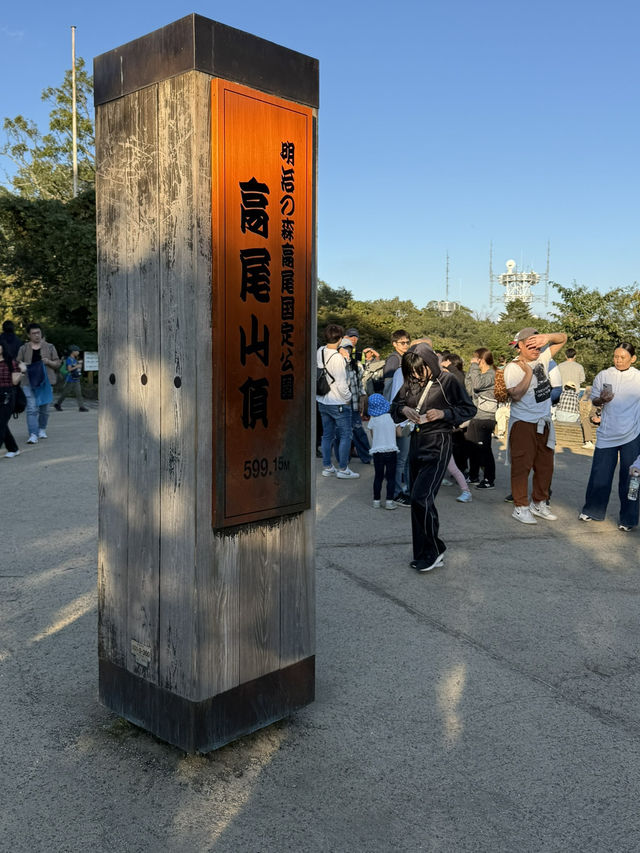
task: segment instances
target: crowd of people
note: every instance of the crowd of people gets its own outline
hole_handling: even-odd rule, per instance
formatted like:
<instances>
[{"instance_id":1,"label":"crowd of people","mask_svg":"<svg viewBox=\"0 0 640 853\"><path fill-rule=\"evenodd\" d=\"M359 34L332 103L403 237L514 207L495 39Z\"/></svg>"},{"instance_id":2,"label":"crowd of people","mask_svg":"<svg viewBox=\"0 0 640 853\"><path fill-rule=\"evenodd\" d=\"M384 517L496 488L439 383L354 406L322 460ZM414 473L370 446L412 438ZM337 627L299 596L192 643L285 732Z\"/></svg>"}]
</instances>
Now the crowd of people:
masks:
<instances>
[{"instance_id":1,"label":"crowd of people","mask_svg":"<svg viewBox=\"0 0 640 853\"><path fill-rule=\"evenodd\" d=\"M68 345L66 357L60 358L54 345L48 342L44 336L40 324L31 322L27 327L27 340L21 339L15 332L13 321L5 320L0 338L0 447L5 446L4 458L14 458L21 454L19 446L11 430L12 417L26 410L27 444L34 445L46 438L50 406L53 401L53 389L60 375L62 386L58 399L54 406L58 411L62 411L62 402L69 393L74 393L79 412L88 412L82 397L80 378L82 370L79 347L74 344Z\"/></svg>"},{"instance_id":2,"label":"crowd of people","mask_svg":"<svg viewBox=\"0 0 640 853\"><path fill-rule=\"evenodd\" d=\"M373 348L358 351L359 331L329 324L324 331L326 343L317 350L317 366L329 382L316 397L321 424L322 476L356 480L360 475L349 467L353 450L364 464L374 463L373 508L410 507L413 555L410 567L426 573L443 564L446 545L440 537L436 498L441 485L459 484L461 504L473 501L471 487L482 491L496 488L492 437L506 435L507 461L510 465L512 518L526 525L558 520L550 505L557 423L584 424L581 400L590 401L588 423L597 425L592 466L580 519L584 522L604 520L617 465L620 506L618 529L627 532L638 526L638 500L633 488L629 489L630 476L640 475L640 371L633 366L636 360L634 345L623 341L614 348L613 365L595 375L592 386L585 386L586 376L571 347L559 364L555 359L568 341L564 331L541 334L534 328L521 329L510 343L514 357L497 365L488 347L475 349L466 371L459 354L435 351L429 337L413 341L403 328L391 335L392 352L384 362ZM587 432L583 432L583 448L593 448Z\"/></svg>"}]
</instances>

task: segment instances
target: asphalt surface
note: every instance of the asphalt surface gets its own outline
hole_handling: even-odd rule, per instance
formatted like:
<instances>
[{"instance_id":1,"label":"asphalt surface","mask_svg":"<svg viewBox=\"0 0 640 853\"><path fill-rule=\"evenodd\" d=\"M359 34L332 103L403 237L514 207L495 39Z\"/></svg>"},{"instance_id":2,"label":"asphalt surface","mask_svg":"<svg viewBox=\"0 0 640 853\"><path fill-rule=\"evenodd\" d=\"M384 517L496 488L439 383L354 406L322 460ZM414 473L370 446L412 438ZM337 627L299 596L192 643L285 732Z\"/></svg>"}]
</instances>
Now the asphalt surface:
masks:
<instances>
[{"instance_id":1,"label":"asphalt surface","mask_svg":"<svg viewBox=\"0 0 640 853\"><path fill-rule=\"evenodd\" d=\"M457 488L442 489L438 502L447 549L445 566L423 576L410 570L410 511L371 508L372 466L352 465L363 474L357 482L318 477L317 622L317 701L293 717L206 756L186 756L116 717L97 703L96 598L97 497L97 410L81 415L69 404L62 413L52 412L48 440L27 448L23 417L16 431L23 453L14 460L0 459L3 504L0 585L0 851L250 851L637 851L640 847L640 739L638 605L640 591L639 534L617 531L615 495L606 522L584 524L577 520L589 471L590 454L558 452L552 506L560 519L529 527L515 521L503 499L508 490L508 470L499 462L496 491L474 492L472 504L456 503Z\"/></svg>"}]
</instances>

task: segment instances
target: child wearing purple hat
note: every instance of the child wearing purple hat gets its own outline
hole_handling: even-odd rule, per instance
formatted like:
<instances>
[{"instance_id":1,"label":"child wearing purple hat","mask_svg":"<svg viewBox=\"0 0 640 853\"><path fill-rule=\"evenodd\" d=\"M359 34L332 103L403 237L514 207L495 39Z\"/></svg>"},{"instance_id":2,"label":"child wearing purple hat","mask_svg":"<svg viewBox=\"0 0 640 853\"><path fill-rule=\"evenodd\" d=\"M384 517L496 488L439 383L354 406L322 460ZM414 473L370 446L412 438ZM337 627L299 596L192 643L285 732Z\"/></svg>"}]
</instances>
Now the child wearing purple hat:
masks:
<instances>
[{"instance_id":1,"label":"child wearing purple hat","mask_svg":"<svg viewBox=\"0 0 640 853\"><path fill-rule=\"evenodd\" d=\"M396 508L396 504L393 499L395 491L395 480L398 448L396 442L396 426L389 413L390 403L383 395L375 393L368 398L368 408L369 420L366 425L372 436L372 445L370 449L374 464L373 501L373 508L381 508L381 495L383 482L386 478L386 494L385 509L392 510Z\"/></svg>"}]
</instances>

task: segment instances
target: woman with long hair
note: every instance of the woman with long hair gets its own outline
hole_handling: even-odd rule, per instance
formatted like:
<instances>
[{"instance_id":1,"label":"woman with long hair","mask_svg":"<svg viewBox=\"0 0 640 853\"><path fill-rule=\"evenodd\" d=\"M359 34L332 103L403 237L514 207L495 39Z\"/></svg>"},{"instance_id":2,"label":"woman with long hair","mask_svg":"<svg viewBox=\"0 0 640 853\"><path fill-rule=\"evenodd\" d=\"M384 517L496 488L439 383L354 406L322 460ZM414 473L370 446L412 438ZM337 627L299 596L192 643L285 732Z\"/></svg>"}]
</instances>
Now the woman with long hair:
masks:
<instances>
[{"instance_id":1,"label":"woman with long hair","mask_svg":"<svg viewBox=\"0 0 640 853\"><path fill-rule=\"evenodd\" d=\"M5 444L6 449L5 458L12 458L20 454L18 446L9 428L9 421L14 410L15 396L15 386L19 384L22 375L17 363L4 348L0 343L0 447Z\"/></svg>"},{"instance_id":2,"label":"woman with long hair","mask_svg":"<svg viewBox=\"0 0 640 853\"><path fill-rule=\"evenodd\" d=\"M484 346L474 350L466 378L466 388L477 410L477 414L469 423L466 433L466 439L470 462L469 469L469 483L475 483L477 489L493 489L495 482L495 462L492 450L492 437L496 426L495 413L497 409L497 403L494 396L495 378L494 360L491 351ZM479 478L480 467L483 471L483 479Z\"/></svg>"},{"instance_id":3,"label":"woman with long hair","mask_svg":"<svg viewBox=\"0 0 640 853\"><path fill-rule=\"evenodd\" d=\"M613 365L598 373L593 382L591 397L594 406L601 407L601 422L596 435L596 445L584 505L579 517L581 521L604 520L612 486L616 466L619 460L619 475L618 492L620 501L619 530L628 531L639 524L639 500L628 500L629 469L640 453L640 371L633 366L636 360L635 347L627 342L620 342L613 352Z\"/></svg>"},{"instance_id":4,"label":"woman with long hair","mask_svg":"<svg viewBox=\"0 0 640 853\"><path fill-rule=\"evenodd\" d=\"M410 566L420 572L427 572L442 564L446 545L439 536L439 522L435 499L448 465L452 444L452 432L457 425L473 417L475 409L464 388L448 373L441 371L436 354L426 343L412 345L402 360L403 384L392 402L391 412L394 422L401 423L408 420L416 425L411 435L410 452L411 508L413 556Z\"/></svg>"}]
</instances>

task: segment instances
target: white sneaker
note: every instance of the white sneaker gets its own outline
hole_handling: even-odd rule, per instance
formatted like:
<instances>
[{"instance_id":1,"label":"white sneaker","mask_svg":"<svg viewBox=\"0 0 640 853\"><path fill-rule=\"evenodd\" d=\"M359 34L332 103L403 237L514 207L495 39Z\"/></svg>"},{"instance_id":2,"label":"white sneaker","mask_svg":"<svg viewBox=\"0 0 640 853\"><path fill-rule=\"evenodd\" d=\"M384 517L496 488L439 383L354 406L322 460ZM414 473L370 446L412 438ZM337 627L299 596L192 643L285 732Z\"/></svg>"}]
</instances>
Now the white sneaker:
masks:
<instances>
[{"instance_id":1,"label":"white sneaker","mask_svg":"<svg viewBox=\"0 0 640 853\"><path fill-rule=\"evenodd\" d=\"M38 443L38 438L35 434L31 434L28 439L27 442L29 444L34 444Z\"/></svg>"},{"instance_id":2,"label":"white sneaker","mask_svg":"<svg viewBox=\"0 0 640 853\"><path fill-rule=\"evenodd\" d=\"M40 429L39 431L38 438L41 439L47 439L48 437L45 430L44 429Z\"/></svg>"},{"instance_id":3,"label":"white sneaker","mask_svg":"<svg viewBox=\"0 0 640 853\"><path fill-rule=\"evenodd\" d=\"M333 476L336 472L336 468L332 465L328 468L323 468L322 472L322 476L327 477Z\"/></svg>"},{"instance_id":4,"label":"white sneaker","mask_svg":"<svg viewBox=\"0 0 640 853\"><path fill-rule=\"evenodd\" d=\"M342 470L338 470L337 474L337 478L346 479L353 479L361 477L359 474L353 471L347 467L346 469Z\"/></svg>"},{"instance_id":5,"label":"white sneaker","mask_svg":"<svg viewBox=\"0 0 640 853\"><path fill-rule=\"evenodd\" d=\"M531 512L530 507L524 506L516 506L512 513L512 517L521 522L525 524L537 524L536 519L532 516Z\"/></svg>"},{"instance_id":6,"label":"white sneaker","mask_svg":"<svg viewBox=\"0 0 640 853\"><path fill-rule=\"evenodd\" d=\"M5 459L6 458L13 458L20 454L20 450L18 450L14 452L8 452L4 454Z\"/></svg>"},{"instance_id":7,"label":"white sneaker","mask_svg":"<svg viewBox=\"0 0 640 853\"><path fill-rule=\"evenodd\" d=\"M396 505L394 501L392 500L386 500L385 505L385 509L390 510L394 510L396 509Z\"/></svg>"},{"instance_id":8,"label":"white sneaker","mask_svg":"<svg viewBox=\"0 0 640 853\"><path fill-rule=\"evenodd\" d=\"M593 449L595 446L592 441L589 440L582 444L582 448L585 449Z\"/></svg>"},{"instance_id":9,"label":"white sneaker","mask_svg":"<svg viewBox=\"0 0 640 853\"><path fill-rule=\"evenodd\" d=\"M374 499L372 503L373 508L380 508L381 506L381 502L380 500L376 500Z\"/></svg>"},{"instance_id":10,"label":"white sneaker","mask_svg":"<svg viewBox=\"0 0 640 853\"><path fill-rule=\"evenodd\" d=\"M552 521L557 520L557 516L551 512L551 511L544 501L538 502L540 503L531 502L529 508L532 515Z\"/></svg>"}]
</instances>

